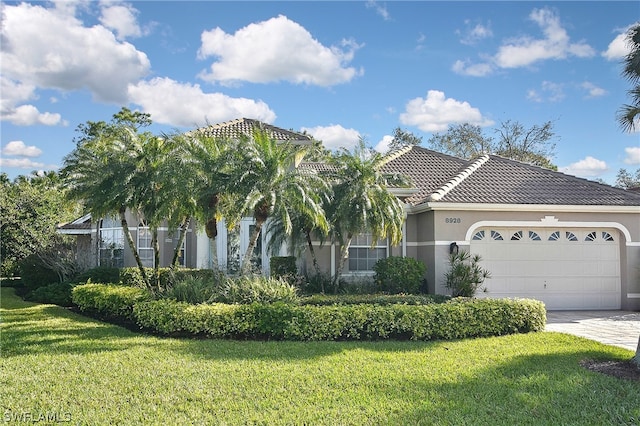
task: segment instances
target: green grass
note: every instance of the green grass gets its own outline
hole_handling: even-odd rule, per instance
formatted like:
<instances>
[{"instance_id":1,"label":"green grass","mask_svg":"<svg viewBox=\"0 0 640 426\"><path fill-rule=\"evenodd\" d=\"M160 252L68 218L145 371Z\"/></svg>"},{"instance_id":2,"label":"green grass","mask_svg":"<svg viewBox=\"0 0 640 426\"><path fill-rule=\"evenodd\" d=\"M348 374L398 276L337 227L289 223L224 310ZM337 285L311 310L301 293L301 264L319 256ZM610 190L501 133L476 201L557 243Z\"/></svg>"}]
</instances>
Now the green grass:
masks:
<instances>
[{"instance_id":1,"label":"green grass","mask_svg":"<svg viewBox=\"0 0 640 426\"><path fill-rule=\"evenodd\" d=\"M629 359L633 352L558 333L538 333L447 342L267 342L171 339L143 335L77 315L59 307L25 302L15 296L12 289L2 288L1 299L0 407L4 422L12 418L71 420L72 424L298 424L365 425L369 424L566 425L640 424L640 383L622 380L587 371L577 364L583 359Z\"/></svg>"}]
</instances>

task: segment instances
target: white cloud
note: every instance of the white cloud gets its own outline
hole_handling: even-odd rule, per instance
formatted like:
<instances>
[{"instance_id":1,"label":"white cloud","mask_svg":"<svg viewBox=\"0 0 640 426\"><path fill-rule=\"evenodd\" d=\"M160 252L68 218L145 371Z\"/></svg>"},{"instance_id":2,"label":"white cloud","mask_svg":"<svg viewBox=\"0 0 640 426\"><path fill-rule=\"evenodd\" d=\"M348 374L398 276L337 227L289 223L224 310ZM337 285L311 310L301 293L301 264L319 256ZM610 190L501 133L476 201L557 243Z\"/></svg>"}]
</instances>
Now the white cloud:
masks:
<instances>
[{"instance_id":1,"label":"white cloud","mask_svg":"<svg viewBox=\"0 0 640 426\"><path fill-rule=\"evenodd\" d=\"M2 148L2 154L10 156L34 157L38 157L42 154L42 150L34 146L28 146L22 141L11 141L6 144L4 148Z\"/></svg>"},{"instance_id":2,"label":"white cloud","mask_svg":"<svg viewBox=\"0 0 640 426\"><path fill-rule=\"evenodd\" d=\"M464 23L465 23L465 30L457 30L456 33L461 36L460 43L467 45L473 45L484 39L489 38L493 36L490 23L485 25L481 23L476 23L475 26L472 21L467 19Z\"/></svg>"},{"instance_id":3,"label":"white cloud","mask_svg":"<svg viewBox=\"0 0 640 426\"><path fill-rule=\"evenodd\" d=\"M599 87L592 83L587 81L585 81L579 86L587 92L587 97L589 98L593 98L603 96L607 94L608 92L604 89L600 87Z\"/></svg>"},{"instance_id":4,"label":"white cloud","mask_svg":"<svg viewBox=\"0 0 640 426\"><path fill-rule=\"evenodd\" d=\"M627 156L624 160L625 165L626 164L635 165L640 165L640 147L628 147L625 150Z\"/></svg>"},{"instance_id":5,"label":"white cloud","mask_svg":"<svg viewBox=\"0 0 640 426\"><path fill-rule=\"evenodd\" d=\"M142 81L129 87L129 95L131 102L142 106L144 111L150 114L154 122L184 127L190 127L202 125L208 122L215 123L243 117L256 119L269 123L274 122L276 115L265 102L244 98L233 98L220 93L205 93L198 84L180 83L168 78L155 78L150 81Z\"/></svg>"},{"instance_id":6,"label":"white cloud","mask_svg":"<svg viewBox=\"0 0 640 426\"><path fill-rule=\"evenodd\" d=\"M38 5L22 3L14 6L2 5L2 53L3 57L2 70L5 77L24 85L65 91L88 89L96 100L118 103L126 103L127 85L143 77L149 71L150 63L146 55L127 42L118 42L111 31L101 25L86 27L70 13L76 8L48 8Z\"/></svg>"},{"instance_id":7,"label":"white cloud","mask_svg":"<svg viewBox=\"0 0 640 426\"><path fill-rule=\"evenodd\" d=\"M280 81L287 81L298 84L309 84L323 86L330 86L346 82L363 73L346 65L353 59L355 51L361 46L352 41L343 40L341 47L326 47L321 44L302 26L282 15L262 22L253 23L239 30L234 34L226 34L220 27L202 33L201 38L202 43L197 56L203 59L214 56L220 59L210 65L210 72L201 72L200 77L207 81L225 84L232 84L242 81L261 83Z\"/></svg>"},{"instance_id":8,"label":"white cloud","mask_svg":"<svg viewBox=\"0 0 640 426\"><path fill-rule=\"evenodd\" d=\"M101 11L100 22L106 27L116 32L118 39L122 40L128 37L139 37L145 34L145 33L139 25L137 21L137 17L138 11L129 4L121 3L117 4L109 4L102 8Z\"/></svg>"},{"instance_id":9,"label":"white cloud","mask_svg":"<svg viewBox=\"0 0 640 426\"><path fill-rule=\"evenodd\" d=\"M21 126L29 126L38 124L51 126L60 124L65 125L68 123L62 121L60 114L47 112L41 113L34 105L22 105L8 111L3 111L0 117L1 120L5 120L10 122L13 124Z\"/></svg>"},{"instance_id":10,"label":"white cloud","mask_svg":"<svg viewBox=\"0 0 640 426\"><path fill-rule=\"evenodd\" d=\"M27 158L0 158L0 166L3 168L16 168L32 170L36 169L39 170L54 170L59 168L59 166L54 164L46 164L41 162L37 162Z\"/></svg>"},{"instance_id":11,"label":"white cloud","mask_svg":"<svg viewBox=\"0 0 640 426\"><path fill-rule=\"evenodd\" d=\"M381 153L385 153L389 151L389 147L391 142L392 142L394 137L391 135L385 135L376 145L374 148L377 151Z\"/></svg>"},{"instance_id":12,"label":"white cloud","mask_svg":"<svg viewBox=\"0 0 640 426\"><path fill-rule=\"evenodd\" d=\"M566 31L561 25L559 17L549 9L534 9L528 17L539 26L544 34L544 38L537 39L526 36L515 39L501 46L494 58L497 65L502 68L515 68L527 66L539 61L551 59L564 59L569 56L586 57L591 57L595 55L594 49L584 42L572 43Z\"/></svg>"},{"instance_id":13,"label":"white cloud","mask_svg":"<svg viewBox=\"0 0 640 426\"><path fill-rule=\"evenodd\" d=\"M548 81L543 81L541 85L540 90L532 89L527 90L527 99L538 103L545 102L559 102L565 98L564 90L564 86L561 84Z\"/></svg>"},{"instance_id":14,"label":"white cloud","mask_svg":"<svg viewBox=\"0 0 640 426\"><path fill-rule=\"evenodd\" d=\"M331 125L329 126L319 126L311 128L307 128L303 127L301 130L306 132L313 136L313 138L322 142L324 147L328 149L335 150L341 148L345 148L349 150L353 149L359 143L360 137L360 133L354 129L347 129L339 125Z\"/></svg>"},{"instance_id":15,"label":"white cloud","mask_svg":"<svg viewBox=\"0 0 640 426\"><path fill-rule=\"evenodd\" d=\"M390 20L390 16L388 11L386 7L386 5L381 5L377 2L374 0L367 0L366 5L367 8L373 8L376 12L376 13L382 17L385 21Z\"/></svg>"},{"instance_id":16,"label":"white cloud","mask_svg":"<svg viewBox=\"0 0 640 426\"><path fill-rule=\"evenodd\" d=\"M477 63L472 63L468 61L457 60L452 67L452 71L458 74L476 77L482 77L491 74L494 70L494 66L490 63L485 62Z\"/></svg>"},{"instance_id":17,"label":"white cloud","mask_svg":"<svg viewBox=\"0 0 640 426\"><path fill-rule=\"evenodd\" d=\"M560 168L561 172L572 175L582 177L594 177L599 176L608 171L607 163L603 161L587 155L587 157L566 167Z\"/></svg>"},{"instance_id":18,"label":"white cloud","mask_svg":"<svg viewBox=\"0 0 640 426\"><path fill-rule=\"evenodd\" d=\"M630 46L627 42L627 33L631 25L622 30L609 44L606 51L604 51L600 54L609 61L618 61L622 59L630 53Z\"/></svg>"},{"instance_id":19,"label":"white cloud","mask_svg":"<svg viewBox=\"0 0 640 426\"><path fill-rule=\"evenodd\" d=\"M467 102L463 102L450 98L445 98L444 92L433 90L429 90L426 98L416 98L409 101L405 108L405 112L400 115L400 120L402 124L415 126L421 130L427 132L439 132L447 130L449 124L462 123L468 123L480 126L490 126L494 122L484 117L483 117L479 110L473 107Z\"/></svg>"}]
</instances>

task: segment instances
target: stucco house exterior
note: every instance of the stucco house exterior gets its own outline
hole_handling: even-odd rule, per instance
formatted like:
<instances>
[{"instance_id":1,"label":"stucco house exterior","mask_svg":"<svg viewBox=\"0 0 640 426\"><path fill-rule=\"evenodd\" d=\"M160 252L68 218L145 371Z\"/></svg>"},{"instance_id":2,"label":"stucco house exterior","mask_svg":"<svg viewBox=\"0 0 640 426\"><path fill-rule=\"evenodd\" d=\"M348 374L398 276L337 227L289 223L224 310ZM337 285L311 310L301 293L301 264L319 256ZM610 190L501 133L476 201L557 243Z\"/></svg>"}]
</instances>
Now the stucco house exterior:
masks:
<instances>
[{"instance_id":1,"label":"stucco house exterior","mask_svg":"<svg viewBox=\"0 0 640 426\"><path fill-rule=\"evenodd\" d=\"M469 161L415 146L388 154L384 171L404 174L410 178L413 187L390 189L405 203L406 215L402 242L397 246L390 246L384 241L378 241L373 249L369 235L354 237L343 275L347 277L371 275L373 266L378 259L389 256L409 256L425 262L427 269L426 277L430 293L448 294L444 281L450 250L467 250L482 257L481 265L492 273L477 297L524 297L542 300L549 310L570 309L619 309L640 310L640 193L616 188L493 155L486 155ZM183 250L183 266L199 268L217 267L235 271L247 246L253 220L247 217L235 231L227 231L224 222L218 223L218 237L212 242L195 225L189 230ZM121 252L110 253L109 248L117 239L117 225L107 219L96 222L86 217L60 227L60 232L77 235L79 244L84 244L88 265L116 259L119 265L133 266L134 261L125 244L116 243ZM316 242L315 252L322 269L333 275L338 264L339 248L329 242L322 244ZM212 132L245 131L257 123L243 119L212 126ZM162 262L169 262L177 238L164 229L160 241L164 241ZM268 130L284 140L310 143L309 137L269 126ZM269 264L264 235L256 251L259 266L267 274ZM146 244L144 226L134 230L134 242ZM312 271L310 259L303 259L300 267ZM303 162L297 167L318 168L318 164Z\"/></svg>"}]
</instances>

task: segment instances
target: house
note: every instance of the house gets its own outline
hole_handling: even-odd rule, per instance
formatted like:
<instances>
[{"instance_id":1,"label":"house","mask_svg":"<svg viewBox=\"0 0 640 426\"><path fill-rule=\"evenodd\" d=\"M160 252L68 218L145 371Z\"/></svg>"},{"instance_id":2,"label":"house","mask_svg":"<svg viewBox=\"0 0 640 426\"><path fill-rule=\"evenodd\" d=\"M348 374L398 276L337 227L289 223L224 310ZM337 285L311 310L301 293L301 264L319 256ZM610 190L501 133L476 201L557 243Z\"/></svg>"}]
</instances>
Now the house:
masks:
<instances>
[{"instance_id":1,"label":"house","mask_svg":"<svg viewBox=\"0 0 640 426\"><path fill-rule=\"evenodd\" d=\"M353 240L343 275L347 277L369 276L376 261L387 256L411 256L427 264L427 282L430 293L448 294L443 282L451 250L467 250L482 257L481 265L492 273L477 297L524 297L542 300L549 309L623 309L640 310L640 194L492 155L486 155L469 161L413 146L388 154L384 171L405 174L411 179L413 188L391 188L405 204L407 214L401 244L393 247L383 240L372 245L371 236L359 235ZM182 265L199 268L218 267L232 271L237 269L248 242L253 220L246 217L234 231L227 231L223 221L218 224L218 237L213 242L195 227L190 228L182 253ZM122 266L134 264L115 223L107 219L91 224L91 218L86 216L60 228L60 232L77 235L79 244L85 244L89 264L113 261ZM211 135L228 137L247 133L259 125L274 137L294 143L311 143L310 137L250 120L241 119L209 127ZM338 264L339 246L316 243L316 256L323 270L333 275ZM256 249L257 265L268 274L268 260L263 237ZM172 252L177 238L161 228L164 250ZM145 229L142 225L133 231L139 247L146 244ZM302 161L299 167L317 170L321 165ZM311 271L310 258L302 262ZM170 260L168 254L163 256L163 265Z\"/></svg>"}]
</instances>

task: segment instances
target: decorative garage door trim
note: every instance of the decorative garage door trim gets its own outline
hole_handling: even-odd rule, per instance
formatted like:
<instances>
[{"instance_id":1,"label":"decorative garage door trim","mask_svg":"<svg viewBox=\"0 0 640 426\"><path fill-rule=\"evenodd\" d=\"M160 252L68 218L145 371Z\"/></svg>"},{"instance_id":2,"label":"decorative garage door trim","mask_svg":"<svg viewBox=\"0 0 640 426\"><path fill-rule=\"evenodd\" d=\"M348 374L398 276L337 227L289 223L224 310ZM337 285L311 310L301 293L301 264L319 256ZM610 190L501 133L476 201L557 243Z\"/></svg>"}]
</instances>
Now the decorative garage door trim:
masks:
<instances>
[{"instance_id":1,"label":"decorative garage door trim","mask_svg":"<svg viewBox=\"0 0 640 426\"><path fill-rule=\"evenodd\" d=\"M615 222L586 222L560 221L553 216L546 216L539 221L480 221L475 223L468 228L465 238L467 245L471 240L478 229L483 228L498 227L519 228L550 228L554 227L559 228L593 228L597 229L606 228L610 228L617 229L625 239L626 245L636 245L632 240L629 230L622 224Z\"/></svg>"}]
</instances>

